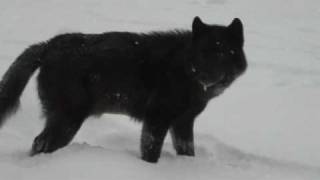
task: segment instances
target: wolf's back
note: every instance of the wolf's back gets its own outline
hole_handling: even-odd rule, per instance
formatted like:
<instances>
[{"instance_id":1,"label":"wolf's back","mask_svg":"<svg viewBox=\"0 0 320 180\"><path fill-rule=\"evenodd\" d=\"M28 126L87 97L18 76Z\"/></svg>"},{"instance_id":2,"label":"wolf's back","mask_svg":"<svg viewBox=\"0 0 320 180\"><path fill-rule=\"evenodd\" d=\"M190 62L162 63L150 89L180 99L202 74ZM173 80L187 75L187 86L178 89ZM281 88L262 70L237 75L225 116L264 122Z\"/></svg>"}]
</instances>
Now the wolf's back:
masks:
<instances>
[{"instance_id":1,"label":"wolf's back","mask_svg":"<svg viewBox=\"0 0 320 180\"><path fill-rule=\"evenodd\" d=\"M7 116L14 112L17 108L19 104L19 99L28 81L36 69L40 66L42 57L46 49L47 45L46 43L41 43L30 46L26 49L14 62L5 73L0 82L0 128Z\"/></svg>"}]
</instances>

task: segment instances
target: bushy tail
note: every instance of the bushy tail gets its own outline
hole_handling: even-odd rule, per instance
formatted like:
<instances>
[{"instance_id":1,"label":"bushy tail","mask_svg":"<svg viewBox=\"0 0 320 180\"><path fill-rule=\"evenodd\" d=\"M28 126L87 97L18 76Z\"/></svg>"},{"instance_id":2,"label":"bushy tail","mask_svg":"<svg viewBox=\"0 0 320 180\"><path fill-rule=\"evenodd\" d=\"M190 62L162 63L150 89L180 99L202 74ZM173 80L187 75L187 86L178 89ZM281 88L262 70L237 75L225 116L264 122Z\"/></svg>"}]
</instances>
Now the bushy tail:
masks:
<instances>
[{"instance_id":1,"label":"bushy tail","mask_svg":"<svg viewBox=\"0 0 320 180\"><path fill-rule=\"evenodd\" d=\"M19 99L28 81L36 69L40 66L41 62L41 58L46 50L46 43L40 43L31 46L24 51L15 61L9 68L5 74L0 82L0 128L3 124L5 119L16 110L19 104Z\"/></svg>"}]
</instances>

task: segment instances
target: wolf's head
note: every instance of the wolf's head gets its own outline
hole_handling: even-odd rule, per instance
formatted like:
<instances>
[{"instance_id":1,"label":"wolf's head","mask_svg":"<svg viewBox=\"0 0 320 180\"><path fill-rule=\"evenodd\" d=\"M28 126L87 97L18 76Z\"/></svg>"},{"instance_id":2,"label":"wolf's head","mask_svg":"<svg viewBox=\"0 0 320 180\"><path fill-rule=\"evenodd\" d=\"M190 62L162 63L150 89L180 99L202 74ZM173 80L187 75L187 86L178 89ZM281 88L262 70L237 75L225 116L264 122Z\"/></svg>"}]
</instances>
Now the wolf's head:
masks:
<instances>
[{"instance_id":1,"label":"wolf's head","mask_svg":"<svg viewBox=\"0 0 320 180\"><path fill-rule=\"evenodd\" d=\"M203 23L199 17L195 17L192 26L192 46L190 64L191 64L190 71L194 76L203 86L205 90L210 87L226 87L230 85L232 81L244 72L247 66L245 55L243 51L244 39L242 22L239 19L235 18L229 26L210 25Z\"/></svg>"}]
</instances>

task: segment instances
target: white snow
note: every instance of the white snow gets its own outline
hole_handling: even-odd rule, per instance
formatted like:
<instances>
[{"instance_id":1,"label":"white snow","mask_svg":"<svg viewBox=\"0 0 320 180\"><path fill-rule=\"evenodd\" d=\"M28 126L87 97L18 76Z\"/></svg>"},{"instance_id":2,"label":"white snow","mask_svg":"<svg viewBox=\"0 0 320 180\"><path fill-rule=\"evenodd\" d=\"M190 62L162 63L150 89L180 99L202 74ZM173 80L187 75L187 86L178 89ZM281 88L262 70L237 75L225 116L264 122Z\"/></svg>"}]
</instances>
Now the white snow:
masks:
<instances>
[{"instance_id":1,"label":"white snow","mask_svg":"<svg viewBox=\"0 0 320 180\"><path fill-rule=\"evenodd\" d=\"M3 74L9 65L22 50L32 43L47 39L59 33L70 32L98 33L106 31L138 31L161 30L176 28L190 28L193 17L198 15L207 23L230 24L233 18L238 17L243 21L245 28L245 49L249 63L248 71L234 84L219 97L211 102L205 111L198 118L195 129L196 139L196 158L177 157L172 148L170 138L166 140L161 159L158 164L149 164L139 159L139 142L141 125L130 121L126 116L105 115L96 119L91 118L84 124L71 145L54 153L31 157L27 155L33 139L41 130L43 124L34 77L23 94L21 110L0 130L0 179L8 180L49 179L118 179L190 179L283 180L313 180L320 179L320 121L320 52L320 2L316 0L265 0L261 1L251 0L232 1L226 0L94 0L87 1L83 0L66 1L62 0L12 0L0 2L0 74Z\"/></svg>"}]
</instances>

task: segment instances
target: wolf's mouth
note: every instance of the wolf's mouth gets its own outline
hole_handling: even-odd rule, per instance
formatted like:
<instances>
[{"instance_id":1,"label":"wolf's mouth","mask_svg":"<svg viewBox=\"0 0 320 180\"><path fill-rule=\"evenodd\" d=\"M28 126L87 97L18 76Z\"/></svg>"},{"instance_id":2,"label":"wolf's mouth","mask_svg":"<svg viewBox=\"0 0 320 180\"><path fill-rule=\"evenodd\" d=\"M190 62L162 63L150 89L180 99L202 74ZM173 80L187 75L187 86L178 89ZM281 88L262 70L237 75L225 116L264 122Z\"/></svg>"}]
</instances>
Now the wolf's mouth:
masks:
<instances>
[{"instance_id":1,"label":"wolf's mouth","mask_svg":"<svg viewBox=\"0 0 320 180\"><path fill-rule=\"evenodd\" d=\"M221 75L216 81L212 82L207 82L200 80L199 79L199 83L200 83L202 87L205 92L210 88L220 83L224 79L225 75Z\"/></svg>"},{"instance_id":2,"label":"wolf's mouth","mask_svg":"<svg viewBox=\"0 0 320 180\"><path fill-rule=\"evenodd\" d=\"M204 81L199 81L200 85L201 84L204 91L207 91L207 89L215 85L216 84L218 83L216 82L208 83L202 82Z\"/></svg>"}]
</instances>

